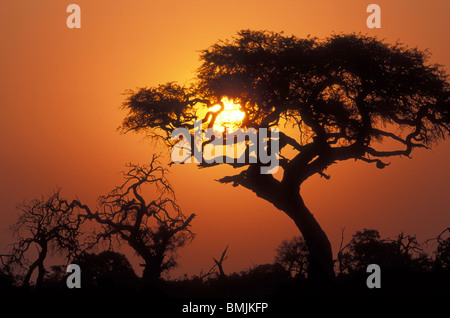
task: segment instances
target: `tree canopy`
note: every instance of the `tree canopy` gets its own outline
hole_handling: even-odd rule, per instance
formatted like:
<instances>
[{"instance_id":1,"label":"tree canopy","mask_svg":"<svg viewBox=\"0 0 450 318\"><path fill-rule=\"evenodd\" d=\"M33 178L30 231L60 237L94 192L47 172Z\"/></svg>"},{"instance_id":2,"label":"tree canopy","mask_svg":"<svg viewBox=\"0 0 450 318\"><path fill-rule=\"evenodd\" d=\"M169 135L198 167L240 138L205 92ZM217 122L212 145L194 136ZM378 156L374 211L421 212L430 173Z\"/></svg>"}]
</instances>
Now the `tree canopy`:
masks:
<instances>
[{"instance_id":1,"label":"tree canopy","mask_svg":"<svg viewBox=\"0 0 450 318\"><path fill-rule=\"evenodd\" d=\"M391 44L359 34L343 34L330 36L324 40L311 37L304 39L272 32L243 30L232 41L222 41L201 52L201 65L197 72L197 81L189 86L180 86L173 82L154 87L130 91L124 106L129 112L122 125L122 129L138 131L149 128L154 134L169 133L178 127L192 128L200 105L208 108L221 103L221 97L228 96L238 101L245 116L241 126L256 128L280 126L295 128L296 133L288 136L283 132L281 147L288 145L298 151L298 155L290 160L283 160L281 166L288 172L284 174L299 183L315 173L319 173L335 161L355 159L376 163L378 168L385 168L384 158L397 155L409 156L414 148L425 147L442 138L450 131L449 96L448 77L440 66L428 64L430 54L398 43ZM389 141L395 149L379 149L379 143ZM210 111L204 118L212 126L216 117Z\"/></svg>"}]
</instances>

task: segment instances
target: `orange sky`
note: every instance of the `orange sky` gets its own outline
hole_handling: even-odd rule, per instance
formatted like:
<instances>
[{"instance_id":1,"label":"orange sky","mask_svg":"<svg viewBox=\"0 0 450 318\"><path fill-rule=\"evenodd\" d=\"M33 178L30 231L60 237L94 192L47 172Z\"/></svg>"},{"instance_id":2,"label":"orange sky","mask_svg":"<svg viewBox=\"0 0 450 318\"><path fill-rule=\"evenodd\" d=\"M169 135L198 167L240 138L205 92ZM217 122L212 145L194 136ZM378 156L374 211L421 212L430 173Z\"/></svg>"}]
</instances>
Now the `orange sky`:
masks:
<instances>
[{"instance_id":1,"label":"orange sky","mask_svg":"<svg viewBox=\"0 0 450 318\"><path fill-rule=\"evenodd\" d=\"M373 1L382 7L382 28L377 30L366 28L366 7L372 1L252 1L197 1L79 0L73 1L39 0L3 0L0 6L0 141L2 152L0 158L0 249L12 240L8 228L14 221L16 203L53 191L57 185L62 187L64 197L76 196L92 204L96 197L110 190L120 179L119 173L127 162L147 163L154 148L142 135L120 135L116 130L125 114L119 108L123 100L122 92L126 89L173 81L184 83L192 79L199 63L198 52L220 39L229 38L242 28L264 29L302 36L310 35L324 37L334 32L361 32L377 36L391 42L398 40L421 49L429 48L433 54L432 61L450 66L450 45L448 41L450 1ZM357 230L366 227L380 229L382 236L393 236L402 231L417 235L422 239L433 237L449 225L450 190L448 186L450 149L448 140L430 151L417 151L412 159L394 159L389 167L381 171L371 165L348 162L329 168L331 180L314 177L303 186L303 195L308 206L329 236L335 249L339 243L341 227L346 227L347 239ZM244 189L219 184L213 180L224 175L224 168L199 170L193 165L173 166L170 178L176 190L178 201L187 213L196 212L193 230L198 235L193 243L181 251L180 266L172 275L194 274L213 265L210 257L218 257L225 246L229 244L229 257L224 266L228 273L273 260L274 250L281 240L297 234L296 228L285 215ZM66 26L66 6L76 2L82 9L82 29L70 31Z\"/></svg>"}]
</instances>

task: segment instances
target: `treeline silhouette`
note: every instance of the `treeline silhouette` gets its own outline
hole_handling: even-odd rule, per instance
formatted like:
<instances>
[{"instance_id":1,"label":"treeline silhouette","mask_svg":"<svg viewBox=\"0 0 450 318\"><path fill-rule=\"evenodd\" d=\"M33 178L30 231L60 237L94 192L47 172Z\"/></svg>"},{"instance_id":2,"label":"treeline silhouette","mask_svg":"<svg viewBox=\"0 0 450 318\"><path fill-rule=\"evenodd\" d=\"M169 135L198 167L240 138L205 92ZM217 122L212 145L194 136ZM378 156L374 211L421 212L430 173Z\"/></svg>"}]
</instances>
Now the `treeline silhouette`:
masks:
<instances>
[{"instance_id":1,"label":"treeline silhouette","mask_svg":"<svg viewBox=\"0 0 450 318\"><path fill-rule=\"evenodd\" d=\"M343 239L335 263L336 280L326 285L322 285L308 279L308 250L304 239L300 236L281 242L276 250L273 263L256 265L242 271L225 274L228 245L219 258L212 258L212 266L206 271L201 270L199 274L175 279L160 278L151 282L136 274L126 255L109 249L97 253L85 251L74 257L71 262L79 265L82 270L81 281L81 289L69 290L66 285L66 265L53 266L46 270L41 283L30 286L26 275L14 274L13 264L3 262L0 272L0 289L5 295L14 296L53 297L76 296L108 297L113 296L145 296L161 298L229 298L250 297L279 298L308 297L408 297L450 297L448 285L450 281L450 227L435 237L420 243L414 235L402 233L393 238L382 238L377 230L365 229L356 232L346 244ZM365 270L369 264L378 264L382 270L382 288L377 290L368 289L365 282L368 275Z\"/></svg>"}]
</instances>

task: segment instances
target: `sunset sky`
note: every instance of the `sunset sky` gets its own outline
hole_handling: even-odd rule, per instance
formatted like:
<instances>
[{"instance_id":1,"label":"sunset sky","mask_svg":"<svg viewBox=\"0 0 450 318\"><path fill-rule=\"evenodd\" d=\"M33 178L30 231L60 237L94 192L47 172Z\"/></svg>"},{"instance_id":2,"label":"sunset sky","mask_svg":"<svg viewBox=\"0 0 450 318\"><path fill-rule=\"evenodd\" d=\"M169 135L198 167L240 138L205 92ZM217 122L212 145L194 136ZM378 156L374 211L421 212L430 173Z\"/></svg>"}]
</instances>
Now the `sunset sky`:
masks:
<instances>
[{"instance_id":1,"label":"sunset sky","mask_svg":"<svg viewBox=\"0 0 450 318\"><path fill-rule=\"evenodd\" d=\"M450 2L446 0L386 1L322 1L280 0L276 1L148 0L79 0L73 1L39 0L3 0L0 5L0 174L1 180L0 203L0 249L2 253L13 238L8 228L15 222L17 203L50 193L59 185L65 198L76 197L93 205L98 196L107 192L121 181L119 173L129 163L149 163L152 153L162 151L142 135L118 133L117 128L126 114L120 108L125 90L173 81L184 84L192 80L199 65L199 52L221 39L230 38L242 29L281 31L301 37L310 35L322 38L334 33L361 32L393 43L398 40L410 46L431 50L431 62L445 65L448 73L450 64L449 23ZM413 159L395 158L387 169L379 170L372 165L350 161L332 166L328 171L332 179L313 177L302 186L302 193L307 205L328 235L335 252L339 244L343 226L347 241L355 231L365 228L378 229L384 237L393 237L401 231L418 236L422 240L435 236L450 225L450 143L447 139L430 151L420 150L413 153ZM219 257L225 246L229 244L229 258L224 264L225 272L240 271L253 265L272 262L275 248L283 240L298 235L298 230L287 216L246 189L219 184L213 180L234 172L228 168L199 169L193 165L173 165L169 178L174 186L178 201L186 214L197 213L192 229L197 235L195 240L180 252L179 267L173 272L173 276L198 274L202 268L206 271L213 263L210 257ZM366 25L366 6L371 3L379 4L382 11L382 29L368 29ZM81 7L81 29L68 29L66 7L74 2Z\"/></svg>"}]
</instances>

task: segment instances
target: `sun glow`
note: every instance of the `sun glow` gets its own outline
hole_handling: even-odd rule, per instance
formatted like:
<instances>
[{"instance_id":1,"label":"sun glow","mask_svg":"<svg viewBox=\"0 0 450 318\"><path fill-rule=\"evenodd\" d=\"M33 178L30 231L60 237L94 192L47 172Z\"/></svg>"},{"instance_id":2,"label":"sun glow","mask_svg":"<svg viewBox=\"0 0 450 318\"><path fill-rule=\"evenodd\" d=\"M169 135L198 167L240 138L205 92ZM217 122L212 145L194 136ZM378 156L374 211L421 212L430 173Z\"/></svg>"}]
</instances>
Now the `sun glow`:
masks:
<instances>
[{"instance_id":1,"label":"sun glow","mask_svg":"<svg viewBox=\"0 0 450 318\"><path fill-rule=\"evenodd\" d=\"M235 104L233 100L226 98L228 97L223 97L221 100L224 106L224 108L218 115L215 121L214 125L214 129L220 132L224 132L226 128L233 130L235 130L240 127L245 116L244 112L240 110L240 104ZM216 105L209 110L213 112L217 112L221 109L220 105Z\"/></svg>"}]
</instances>

